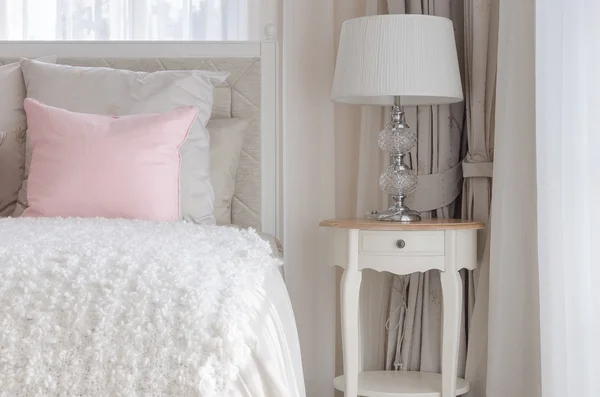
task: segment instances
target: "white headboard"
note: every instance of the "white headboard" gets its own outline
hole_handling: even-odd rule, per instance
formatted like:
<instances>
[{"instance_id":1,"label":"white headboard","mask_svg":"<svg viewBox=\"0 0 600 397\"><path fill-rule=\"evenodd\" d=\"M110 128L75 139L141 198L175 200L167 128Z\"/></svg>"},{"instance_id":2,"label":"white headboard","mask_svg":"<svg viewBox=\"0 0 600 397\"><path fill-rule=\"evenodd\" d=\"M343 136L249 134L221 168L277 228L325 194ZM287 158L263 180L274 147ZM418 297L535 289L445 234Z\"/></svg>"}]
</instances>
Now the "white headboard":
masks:
<instances>
[{"instance_id":1,"label":"white headboard","mask_svg":"<svg viewBox=\"0 0 600 397\"><path fill-rule=\"evenodd\" d=\"M263 232L281 237L280 225L281 221L280 157L279 153L280 141L279 129L277 41L248 42L128 42L0 42L0 59L4 60L13 58L26 57L30 58L48 55L56 55L59 59L94 64L94 59L122 60L126 63L135 60L147 65L152 60L162 64L180 65L190 64L191 59L204 59L208 61L227 58L229 67L235 69L236 59L243 68L251 64L256 66L252 72L251 86L244 87L251 96L255 97L254 104L261 114L254 125L256 130L251 141L247 143L250 155L245 159L245 166L238 176L238 183L246 186L235 193L240 200L234 201L234 206L238 206L242 226L252 226Z\"/></svg>"}]
</instances>

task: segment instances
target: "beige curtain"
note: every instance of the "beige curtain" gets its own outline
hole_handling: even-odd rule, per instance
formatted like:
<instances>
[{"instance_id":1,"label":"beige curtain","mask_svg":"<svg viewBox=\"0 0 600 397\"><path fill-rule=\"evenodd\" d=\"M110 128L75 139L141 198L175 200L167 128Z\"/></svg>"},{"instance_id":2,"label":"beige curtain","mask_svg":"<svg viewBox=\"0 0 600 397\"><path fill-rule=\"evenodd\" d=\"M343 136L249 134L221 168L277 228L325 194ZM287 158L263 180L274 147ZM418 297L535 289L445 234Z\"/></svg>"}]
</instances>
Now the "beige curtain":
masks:
<instances>
[{"instance_id":1,"label":"beige curtain","mask_svg":"<svg viewBox=\"0 0 600 397\"><path fill-rule=\"evenodd\" d=\"M419 190L411 197L409 205L421 211L423 217L451 218L459 216L462 168L461 161L464 153L463 126L465 103L458 103L453 105L407 108L408 124L419 132L419 142L411 156L413 168L417 170L420 178ZM437 372L441 371L441 323L442 295L438 270L401 277L394 277L390 294L387 350L385 368ZM449 0L388 0L389 13L398 13L436 15L452 19L455 27L455 37L462 67L464 65L463 44L463 18L464 14L463 3ZM468 321L473 303L471 299L467 299L459 355L459 375L464 375ZM473 284L471 274L464 272L463 277L465 295L473 297ZM464 81L464 66L461 72Z\"/></svg>"},{"instance_id":2,"label":"beige curtain","mask_svg":"<svg viewBox=\"0 0 600 397\"><path fill-rule=\"evenodd\" d=\"M494 132L493 134L498 31L498 0L466 0L459 2L444 0L388 0L390 12L429 14L449 17L454 21L459 58L463 66L462 75L465 92L465 104L451 106L449 118L439 106L437 132L449 137L448 141L440 140L435 128L435 109L417 109L417 122L420 138L416 159L420 175L446 171L461 162L450 154L458 153L456 142L461 124L455 122L464 108L464 129L467 151L461 166L463 175L462 194L455 203L430 212L429 216L445 217L454 216L488 222L490 207ZM390 301L390 325L386 365L387 369L401 368L411 370L440 371L441 300L439 273L429 272L405 277L394 277ZM489 252L485 230L479 236L479 271L463 273L465 297L459 358L459 374L472 382L470 397L484 396L487 372L487 314L489 275ZM439 168L440 159L445 157L449 162L445 168ZM438 121L452 120L446 128ZM441 196L454 198L447 189ZM417 194L413 205L418 207L419 198ZM424 113L426 117L418 117Z\"/></svg>"},{"instance_id":3,"label":"beige curtain","mask_svg":"<svg viewBox=\"0 0 600 397\"><path fill-rule=\"evenodd\" d=\"M559 15L550 3L548 9L537 8L542 15L556 17L554 21L541 22L568 21L562 30L555 30L556 22L545 25L546 31L538 30L538 34L551 33L551 37L545 36L537 51L546 55L542 60L548 63L555 62L557 67L541 67L537 70L555 71L561 69L564 73L536 75L536 17L535 1L499 1L499 26L497 88L494 123L495 141L490 237L489 288L489 304L479 313L490 323L488 328L476 331L487 335L484 360L470 362L468 366L487 368L487 379L483 385L478 374L471 397L579 397L600 395L585 388L596 383L598 372L582 363L582 356L594 362L597 354L589 341L597 340L598 329L591 330L591 340L577 326L594 324L587 320L596 317L587 312L583 319L574 314L583 307L574 295L565 295L569 282L578 280L570 268L577 268L586 273L586 264L570 253L586 244L568 244L569 240L585 234L585 229L578 228L570 235L555 234L557 230L563 233L577 223L570 220L572 200L587 188L565 174L536 183L539 179L540 153L557 171L574 165L572 154L585 153L583 141L572 141L577 135L566 134L560 128L566 119L548 119L559 140L548 143L552 136L544 130L536 130L536 111L552 115L555 101L574 121L586 120L582 105L593 97L585 93L586 75L574 76L576 70L595 72L581 64L584 58L573 57L574 53L593 54L592 47L579 47L587 38L585 10L589 10L590 4L557 1L566 13L580 11L581 15ZM538 263L538 252L565 264L554 283L541 285L538 270L548 276L553 270L551 261ZM564 94L563 87L570 87L574 97L547 97L536 105L536 84L547 92ZM545 189L556 189L562 193L557 206L549 206L549 201L536 195ZM557 245L539 250L545 232L555 236ZM549 343L551 353L542 363L540 353L540 336ZM549 214L556 227L544 230L537 230L544 222L537 214ZM556 316L559 321L540 327L540 302L543 315ZM542 366L544 370L559 368L553 375L555 382L542 383ZM583 350L569 349L575 336L586 344ZM476 297L487 296L488 292L479 286ZM577 178L586 175L575 168L569 168ZM593 13L588 20L591 26L597 26ZM588 272L585 279L592 289L594 285ZM584 121L577 133L586 134ZM540 300L540 289L549 292ZM575 45L568 39L581 38ZM480 286L484 283L483 272L480 276ZM574 330L576 334L567 334L565 330ZM582 214L587 214L584 208L578 207ZM536 143L536 135L543 138ZM540 171L546 173L551 167ZM540 150L540 141L545 149Z\"/></svg>"},{"instance_id":4,"label":"beige curtain","mask_svg":"<svg viewBox=\"0 0 600 397\"><path fill-rule=\"evenodd\" d=\"M498 63L499 6L499 0L465 0L465 54L466 126L468 141L468 153L463 162L463 172L464 176L462 210L463 217L488 223L488 228L480 232L478 237L479 259L479 268L474 272L474 286L468 299L475 302L470 322L468 348L465 376L472 384L467 397L484 397L487 378L487 349L490 252L489 225L492 188L496 93L496 78Z\"/></svg>"}]
</instances>

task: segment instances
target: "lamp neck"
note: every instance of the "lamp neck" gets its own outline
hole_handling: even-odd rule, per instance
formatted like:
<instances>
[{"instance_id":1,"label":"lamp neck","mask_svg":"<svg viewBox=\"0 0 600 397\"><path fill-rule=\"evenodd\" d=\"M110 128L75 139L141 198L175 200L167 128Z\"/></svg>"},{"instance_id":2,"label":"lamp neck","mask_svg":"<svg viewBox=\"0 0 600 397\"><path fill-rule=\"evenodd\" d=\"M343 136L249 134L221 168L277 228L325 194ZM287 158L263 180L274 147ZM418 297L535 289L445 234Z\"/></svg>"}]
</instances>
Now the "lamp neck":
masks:
<instances>
[{"instance_id":1,"label":"lamp neck","mask_svg":"<svg viewBox=\"0 0 600 397\"><path fill-rule=\"evenodd\" d=\"M394 169L399 170L403 170L405 169L404 162L405 153L391 153L390 158L390 164Z\"/></svg>"},{"instance_id":2,"label":"lamp neck","mask_svg":"<svg viewBox=\"0 0 600 397\"><path fill-rule=\"evenodd\" d=\"M409 128L405 118L405 113L401 104L401 100L399 96L394 96L394 104L390 113L391 119L392 124L397 128Z\"/></svg>"}]
</instances>

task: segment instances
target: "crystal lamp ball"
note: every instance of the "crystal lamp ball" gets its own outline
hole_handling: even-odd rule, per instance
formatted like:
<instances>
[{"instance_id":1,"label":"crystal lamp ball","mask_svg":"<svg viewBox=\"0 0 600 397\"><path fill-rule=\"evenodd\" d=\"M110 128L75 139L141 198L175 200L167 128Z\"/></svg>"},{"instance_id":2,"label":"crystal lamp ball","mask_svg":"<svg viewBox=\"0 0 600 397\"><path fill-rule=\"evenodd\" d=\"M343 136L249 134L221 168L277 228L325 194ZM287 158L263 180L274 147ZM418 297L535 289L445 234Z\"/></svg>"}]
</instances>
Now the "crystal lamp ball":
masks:
<instances>
[{"instance_id":1,"label":"crystal lamp ball","mask_svg":"<svg viewBox=\"0 0 600 397\"><path fill-rule=\"evenodd\" d=\"M395 128L388 125L379 134L378 144L380 148L390 153L407 153L417 142L417 136L415 132L407 128Z\"/></svg>"},{"instance_id":2,"label":"crystal lamp ball","mask_svg":"<svg viewBox=\"0 0 600 397\"><path fill-rule=\"evenodd\" d=\"M389 166L381 175L379 181L380 188L387 193L393 195L407 195L413 192L417 188L418 182L418 176L411 170L406 169L396 170L393 166Z\"/></svg>"}]
</instances>

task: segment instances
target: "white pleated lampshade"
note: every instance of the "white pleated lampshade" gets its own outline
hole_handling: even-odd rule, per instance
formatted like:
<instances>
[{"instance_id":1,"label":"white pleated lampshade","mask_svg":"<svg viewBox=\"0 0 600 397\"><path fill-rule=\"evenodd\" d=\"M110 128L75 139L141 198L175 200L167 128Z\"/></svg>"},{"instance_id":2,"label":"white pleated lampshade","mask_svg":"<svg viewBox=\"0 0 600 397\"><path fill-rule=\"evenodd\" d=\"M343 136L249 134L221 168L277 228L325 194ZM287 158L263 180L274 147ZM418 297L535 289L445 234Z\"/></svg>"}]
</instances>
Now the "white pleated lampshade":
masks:
<instances>
[{"instance_id":1,"label":"white pleated lampshade","mask_svg":"<svg viewBox=\"0 0 600 397\"><path fill-rule=\"evenodd\" d=\"M401 105L428 105L445 104L462 101L463 96L452 21L442 17L397 14L357 18L346 21L342 27L332 93L333 102L369 105L393 105L395 96L401 97Z\"/></svg>"}]
</instances>

